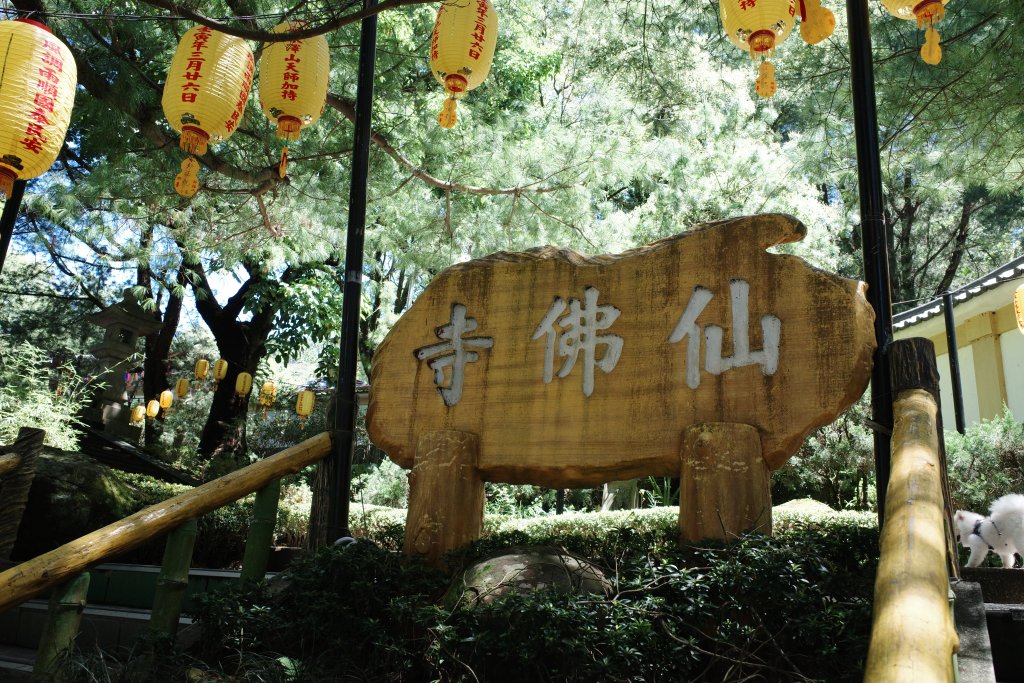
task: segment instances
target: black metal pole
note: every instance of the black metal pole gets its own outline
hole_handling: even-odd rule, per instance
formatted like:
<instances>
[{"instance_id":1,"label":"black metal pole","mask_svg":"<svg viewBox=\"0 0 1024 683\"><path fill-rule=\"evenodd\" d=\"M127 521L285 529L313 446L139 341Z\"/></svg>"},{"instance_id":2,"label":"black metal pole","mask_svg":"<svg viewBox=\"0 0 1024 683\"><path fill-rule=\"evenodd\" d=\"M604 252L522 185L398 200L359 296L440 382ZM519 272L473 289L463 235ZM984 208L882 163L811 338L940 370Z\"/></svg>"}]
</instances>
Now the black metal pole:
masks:
<instances>
[{"instance_id":1,"label":"black metal pole","mask_svg":"<svg viewBox=\"0 0 1024 683\"><path fill-rule=\"evenodd\" d=\"M891 293L886 228L883 218L882 188L868 6L867 0L847 0L847 6L851 69L851 80L857 154L864 271L868 288L867 297L875 313L875 331L878 347L875 353L871 382L872 420L884 430L893 428L893 400L889 370L888 348L892 340ZM875 428L874 439L878 512L880 525L884 520L885 494L890 475L891 435Z\"/></svg>"},{"instance_id":2,"label":"black metal pole","mask_svg":"<svg viewBox=\"0 0 1024 683\"><path fill-rule=\"evenodd\" d=\"M943 296L943 307L950 373L951 377L956 430L961 434L965 434L965 426L963 400L958 351L952 296L948 291Z\"/></svg>"},{"instance_id":3,"label":"black metal pole","mask_svg":"<svg viewBox=\"0 0 1024 683\"><path fill-rule=\"evenodd\" d=\"M349 201L349 213L345 260L341 342L336 399L335 430L333 438L334 479L332 483L328 506L328 542L349 534L349 504L356 411L357 407L355 395L363 263L366 205L377 26L376 14L362 20L357 83L355 128ZM376 7L376 0L364 0L364 9Z\"/></svg>"},{"instance_id":4,"label":"black metal pole","mask_svg":"<svg viewBox=\"0 0 1024 683\"><path fill-rule=\"evenodd\" d=\"M2 272L4 263L12 238L17 217L27 184L25 180L14 180L11 196L6 200L0 220L0 272Z\"/></svg>"}]
</instances>

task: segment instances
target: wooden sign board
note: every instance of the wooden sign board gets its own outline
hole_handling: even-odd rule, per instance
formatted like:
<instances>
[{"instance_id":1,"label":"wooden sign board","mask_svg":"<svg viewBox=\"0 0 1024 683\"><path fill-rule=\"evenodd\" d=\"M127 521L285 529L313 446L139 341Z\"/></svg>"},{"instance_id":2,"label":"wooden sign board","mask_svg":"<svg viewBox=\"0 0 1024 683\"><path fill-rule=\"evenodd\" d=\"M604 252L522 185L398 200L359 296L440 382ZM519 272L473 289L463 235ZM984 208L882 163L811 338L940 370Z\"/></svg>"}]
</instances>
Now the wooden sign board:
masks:
<instances>
[{"instance_id":1,"label":"wooden sign board","mask_svg":"<svg viewBox=\"0 0 1024 683\"><path fill-rule=\"evenodd\" d=\"M873 313L864 296L865 284L817 270L795 256L766 253L769 246L801 240L807 229L790 215L761 215L699 226L695 230L616 256L588 256L548 247L521 253L501 253L451 267L436 277L389 333L374 356L367 422L371 439L401 466L412 469L419 433L444 430L474 434L478 438L477 469L482 480L575 488L648 475L679 476L683 429L700 423L736 423L756 428L768 469L781 467L811 430L831 421L861 395L868 382L874 346Z\"/></svg>"}]
</instances>

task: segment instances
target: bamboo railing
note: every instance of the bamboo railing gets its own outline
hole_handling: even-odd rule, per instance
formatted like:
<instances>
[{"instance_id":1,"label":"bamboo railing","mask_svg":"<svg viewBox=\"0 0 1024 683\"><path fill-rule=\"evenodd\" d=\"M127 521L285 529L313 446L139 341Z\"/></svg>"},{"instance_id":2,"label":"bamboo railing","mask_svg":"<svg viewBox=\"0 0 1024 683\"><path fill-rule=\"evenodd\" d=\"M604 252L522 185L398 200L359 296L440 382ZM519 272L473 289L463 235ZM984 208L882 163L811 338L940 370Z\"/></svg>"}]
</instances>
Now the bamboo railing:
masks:
<instances>
[{"instance_id":1,"label":"bamboo railing","mask_svg":"<svg viewBox=\"0 0 1024 683\"><path fill-rule=\"evenodd\" d=\"M944 468L938 419L938 377L932 343L923 338L895 342L891 350L895 399L891 474L886 496L884 523L881 533L881 556L876 576L872 630L864 681L868 683L952 683L955 677L953 656L960 645L949 606L948 539L943 477Z\"/></svg>"},{"instance_id":2,"label":"bamboo railing","mask_svg":"<svg viewBox=\"0 0 1024 683\"><path fill-rule=\"evenodd\" d=\"M71 579L110 556L166 534L184 523L266 487L283 476L293 473L326 457L331 451L331 436L325 432L281 452L136 513L0 573L0 613Z\"/></svg>"}]
</instances>

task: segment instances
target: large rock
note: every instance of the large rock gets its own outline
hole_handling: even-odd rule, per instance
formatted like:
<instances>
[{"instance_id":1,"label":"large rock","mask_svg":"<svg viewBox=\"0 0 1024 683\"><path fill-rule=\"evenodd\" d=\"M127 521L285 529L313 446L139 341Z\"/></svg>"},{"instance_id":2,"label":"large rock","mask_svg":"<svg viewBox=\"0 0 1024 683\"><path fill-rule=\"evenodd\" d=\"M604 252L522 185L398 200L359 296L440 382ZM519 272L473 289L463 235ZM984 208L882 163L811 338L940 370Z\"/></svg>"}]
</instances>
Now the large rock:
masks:
<instances>
[{"instance_id":1,"label":"large rock","mask_svg":"<svg viewBox=\"0 0 1024 683\"><path fill-rule=\"evenodd\" d=\"M489 603L504 595L553 588L563 592L581 592L608 595L612 593L612 584L598 567L589 561L574 556L559 548L544 546L527 546L508 549L501 554L481 560L470 566L457 578L447 593L445 602L451 607L458 603L471 606L481 603Z\"/></svg>"},{"instance_id":2,"label":"large rock","mask_svg":"<svg viewBox=\"0 0 1024 683\"><path fill-rule=\"evenodd\" d=\"M110 469L83 455L46 448L37 461L35 476L12 555L13 560L25 560L47 551L132 513L138 506L134 501L134 492L125 483L113 476Z\"/></svg>"}]
</instances>

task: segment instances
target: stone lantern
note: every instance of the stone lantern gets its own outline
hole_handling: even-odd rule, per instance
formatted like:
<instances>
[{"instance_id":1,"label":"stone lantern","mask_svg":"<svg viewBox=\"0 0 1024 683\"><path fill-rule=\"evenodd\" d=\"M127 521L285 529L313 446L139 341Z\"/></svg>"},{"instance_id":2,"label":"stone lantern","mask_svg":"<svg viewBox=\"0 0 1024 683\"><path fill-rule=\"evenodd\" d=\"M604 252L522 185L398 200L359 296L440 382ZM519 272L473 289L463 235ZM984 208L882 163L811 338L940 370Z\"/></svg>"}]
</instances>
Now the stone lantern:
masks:
<instances>
[{"instance_id":1,"label":"stone lantern","mask_svg":"<svg viewBox=\"0 0 1024 683\"><path fill-rule=\"evenodd\" d=\"M88 316L86 320L106 329L103 341L92 349L100 368L109 372L106 378L106 388L86 414L86 420L102 423L104 430L112 435L137 440L140 429L129 424L130 411L125 403L128 399L126 389L125 374L129 367L127 360L135 353L138 337L157 333L163 325L140 306L130 288L126 289L122 300Z\"/></svg>"}]
</instances>

